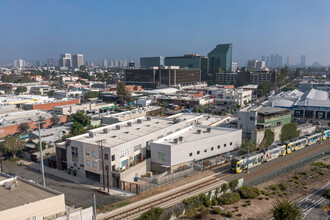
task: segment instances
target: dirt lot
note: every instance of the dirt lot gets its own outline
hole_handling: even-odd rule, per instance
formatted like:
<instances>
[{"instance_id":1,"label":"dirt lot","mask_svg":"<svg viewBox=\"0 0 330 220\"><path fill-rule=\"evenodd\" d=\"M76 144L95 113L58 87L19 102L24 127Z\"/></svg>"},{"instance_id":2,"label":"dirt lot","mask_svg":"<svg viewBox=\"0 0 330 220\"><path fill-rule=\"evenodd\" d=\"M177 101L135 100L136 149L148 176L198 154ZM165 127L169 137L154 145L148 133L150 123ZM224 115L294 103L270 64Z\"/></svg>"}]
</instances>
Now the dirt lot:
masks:
<instances>
[{"instance_id":1,"label":"dirt lot","mask_svg":"<svg viewBox=\"0 0 330 220\"><path fill-rule=\"evenodd\" d=\"M272 208L272 203L278 199L287 199L295 202L307 194L308 184L308 177L309 175L309 192L316 190L330 180L330 168L323 168L309 164L297 169L289 172L277 177L271 181L269 181L255 186L262 190L262 194L256 199L248 200L242 199L237 203L230 205L221 206L222 212L228 213L230 210L234 215L229 219L245 219L264 220L271 216L270 211ZM202 217L197 214L193 219L225 219L225 217L218 214L213 214L211 210L209 215ZM315 162L322 162L328 165L330 164L330 156L318 160ZM285 190L281 189L277 186L280 184L287 186ZM177 219L186 219L184 216Z\"/></svg>"}]
</instances>

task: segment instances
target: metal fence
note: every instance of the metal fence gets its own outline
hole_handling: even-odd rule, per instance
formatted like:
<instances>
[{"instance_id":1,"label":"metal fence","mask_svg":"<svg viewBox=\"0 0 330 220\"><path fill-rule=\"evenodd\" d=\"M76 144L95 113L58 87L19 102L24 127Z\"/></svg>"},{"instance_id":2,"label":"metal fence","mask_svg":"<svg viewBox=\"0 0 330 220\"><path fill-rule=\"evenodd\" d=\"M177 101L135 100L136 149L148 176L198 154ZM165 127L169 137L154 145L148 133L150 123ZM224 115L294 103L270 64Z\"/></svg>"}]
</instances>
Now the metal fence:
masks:
<instances>
[{"instance_id":1,"label":"metal fence","mask_svg":"<svg viewBox=\"0 0 330 220\"><path fill-rule=\"evenodd\" d=\"M312 162L325 156L330 155L330 150L326 150L326 151L303 159L295 162L294 163L283 167L279 169L269 173L250 181L246 182L244 182L244 185L248 185L250 186L259 184L270 180L282 174L301 167Z\"/></svg>"}]
</instances>

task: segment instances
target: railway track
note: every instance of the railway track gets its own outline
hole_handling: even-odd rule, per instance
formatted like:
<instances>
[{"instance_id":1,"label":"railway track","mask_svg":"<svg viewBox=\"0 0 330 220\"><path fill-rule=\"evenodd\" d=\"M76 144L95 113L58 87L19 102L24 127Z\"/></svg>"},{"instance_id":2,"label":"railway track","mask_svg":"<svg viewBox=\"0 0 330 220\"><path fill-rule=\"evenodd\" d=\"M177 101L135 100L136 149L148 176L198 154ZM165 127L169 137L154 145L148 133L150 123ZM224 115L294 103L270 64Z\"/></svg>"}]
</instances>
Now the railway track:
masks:
<instances>
[{"instance_id":1,"label":"railway track","mask_svg":"<svg viewBox=\"0 0 330 220\"><path fill-rule=\"evenodd\" d=\"M284 166L290 165L296 161L306 157L310 155L314 155L330 148L330 139L327 140L304 148L260 165L251 169L249 174L245 173L237 174L231 173L230 169L221 174L217 174L204 181L199 181L198 183L188 186L182 186L172 190L147 199L143 200L101 215L96 219L132 219L136 218L152 207L158 206L156 207L166 208L179 203L183 200L192 196L207 192L219 187L224 183L231 180L236 179L244 178L244 182L249 182Z\"/></svg>"}]
</instances>

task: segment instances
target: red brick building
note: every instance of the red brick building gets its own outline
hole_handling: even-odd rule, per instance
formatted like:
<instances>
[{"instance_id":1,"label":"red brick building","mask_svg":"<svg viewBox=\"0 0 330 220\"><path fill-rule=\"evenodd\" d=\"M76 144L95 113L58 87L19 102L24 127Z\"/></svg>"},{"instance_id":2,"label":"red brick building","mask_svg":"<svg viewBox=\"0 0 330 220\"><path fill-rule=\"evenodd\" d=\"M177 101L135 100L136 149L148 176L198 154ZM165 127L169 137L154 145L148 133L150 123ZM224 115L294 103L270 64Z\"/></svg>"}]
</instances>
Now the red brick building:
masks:
<instances>
[{"instance_id":1,"label":"red brick building","mask_svg":"<svg viewBox=\"0 0 330 220\"><path fill-rule=\"evenodd\" d=\"M80 99L72 99L74 100L60 101L61 102L44 103L40 104L32 103L23 104L22 107L25 110L42 110L49 111L53 109L53 107L65 105L78 104L80 104Z\"/></svg>"}]
</instances>

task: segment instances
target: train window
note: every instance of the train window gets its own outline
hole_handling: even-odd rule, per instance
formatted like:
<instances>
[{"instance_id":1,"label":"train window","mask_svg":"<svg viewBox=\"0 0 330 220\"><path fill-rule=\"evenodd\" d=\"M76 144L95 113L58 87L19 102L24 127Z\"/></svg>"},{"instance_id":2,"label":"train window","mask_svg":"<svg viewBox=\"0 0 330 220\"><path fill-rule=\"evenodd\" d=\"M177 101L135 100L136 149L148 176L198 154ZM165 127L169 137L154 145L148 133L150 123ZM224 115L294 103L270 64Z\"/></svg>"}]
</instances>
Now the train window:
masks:
<instances>
[{"instance_id":1,"label":"train window","mask_svg":"<svg viewBox=\"0 0 330 220\"><path fill-rule=\"evenodd\" d=\"M226 144L224 144L224 147L226 147Z\"/></svg>"},{"instance_id":2,"label":"train window","mask_svg":"<svg viewBox=\"0 0 330 220\"><path fill-rule=\"evenodd\" d=\"M230 145L232 145L232 142L230 142Z\"/></svg>"},{"instance_id":3,"label":"train window","mask_svg":"<svg viewBox=\"0 0 330 220\"><path fill-rule=\"evenodd\" d=\"M220 145L218 145L217 148L220 149Z\"/></svg>"},{"instance_id":4,"label":"train window","mask_svg":"<svg viewBox=\"0 0 330 220\"><path fill-rule=\"evenodd\" d=\"M214 149L214 147L211 147L211 151L215 150Z\"/></svg>"},{"instance_id":5,"label":"train window","mask_svg":"<svg viewBox=\"0 0 330 220\"><path fill-rule=\"evenodd\" d=\"M200 154L200 151L197 151L197 154Z\"/></svg>"},{"instance_id":6,"label":"train window","mask_svg":"<svg viewBox=\"0 0 330 220\"><path fill-rule=\"evenodd\" d=\"M190 158L193 154L191 153L189 153Z\"/></svg>"},{"instance_id":7,"label":"train window","mask_svg":"<svg viewBox=\"0 0 330 220\"><path fill-rule=\"evenodd\" d=\"M204 149L204 153L208 152L207 151L207 149Z\"/></svg>"}]
</instances>

